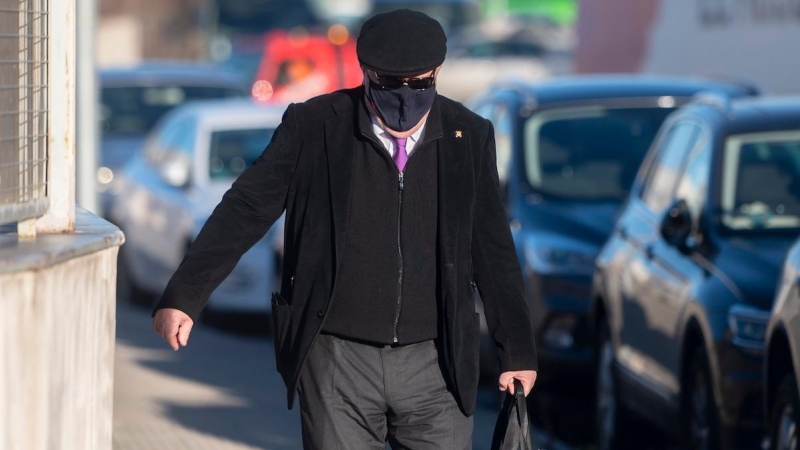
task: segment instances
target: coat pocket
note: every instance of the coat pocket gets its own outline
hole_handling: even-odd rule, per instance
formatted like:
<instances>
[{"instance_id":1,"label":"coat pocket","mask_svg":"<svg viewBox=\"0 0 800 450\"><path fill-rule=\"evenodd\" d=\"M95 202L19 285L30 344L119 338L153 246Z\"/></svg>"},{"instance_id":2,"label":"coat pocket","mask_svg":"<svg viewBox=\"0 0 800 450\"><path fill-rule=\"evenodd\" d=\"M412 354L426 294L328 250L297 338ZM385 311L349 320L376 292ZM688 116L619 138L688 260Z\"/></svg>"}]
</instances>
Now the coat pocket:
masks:
<instances>
[{"instance_id":1,"label":"coat pocket","mask_svg":"<svg viewBox=\"0 0 800 450\"><path fill-rule=\"evenodd\" d=\"M271 302L272 310L271 318L272 322L272 328L275 351L276 365L279 372L282 372L282 365L283 355L285 347L287 335L290 327L291 317L291 307L279 293L273 293Z\"/></svg>"}]
</instances>

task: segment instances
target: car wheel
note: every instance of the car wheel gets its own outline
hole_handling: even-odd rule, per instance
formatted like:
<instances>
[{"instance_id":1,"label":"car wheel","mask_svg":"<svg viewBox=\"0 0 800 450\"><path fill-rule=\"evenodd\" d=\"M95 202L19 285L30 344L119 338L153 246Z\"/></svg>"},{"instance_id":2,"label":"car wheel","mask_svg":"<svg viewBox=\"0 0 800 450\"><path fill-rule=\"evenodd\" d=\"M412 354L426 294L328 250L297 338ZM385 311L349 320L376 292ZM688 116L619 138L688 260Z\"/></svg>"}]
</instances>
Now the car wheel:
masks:
<instances>
[{"instance_id":1,"label":"car wheel","mask_svg":"<svg viewBox=\"0 0 800 450\"><path fill-rule=\"evenodd\" d=\"M772 444L771 448L774 450L798 450L798 426L800 423L800 400L798 397L797 382L795 376L791 374L784 377L779 386L777 393L773 410L771 417L771 434Z\"/></svg>"},{"instance_id":2,"label":"car wheel","mask_svg":"<svg viewBox=\"0 0 800 450\"><path fill-rule=\"evenodd\" d=\"M719 419L717 413L717 406L714 397L709 364L706 350L701 346L692 355L684 386L684 412L683 416L686 423L684 427L685 433L685 448L691 450L720 450L720 436Z\"/></svg>"},{"instance_id":3,"label":"car wheel","mask_svg":"<svg viewBox=\"0 0 800 450\"><path fill-rule=\"evenodd\" d=\"M629 415L619 400L617 385L617 378L614 366L615 352L611 338L610 331L607 323L602 323L598 335L596 352L595 415L595 434L598 450L626 449L632 447L626 425L629 421Z\"/></svg>"}]
</instances>

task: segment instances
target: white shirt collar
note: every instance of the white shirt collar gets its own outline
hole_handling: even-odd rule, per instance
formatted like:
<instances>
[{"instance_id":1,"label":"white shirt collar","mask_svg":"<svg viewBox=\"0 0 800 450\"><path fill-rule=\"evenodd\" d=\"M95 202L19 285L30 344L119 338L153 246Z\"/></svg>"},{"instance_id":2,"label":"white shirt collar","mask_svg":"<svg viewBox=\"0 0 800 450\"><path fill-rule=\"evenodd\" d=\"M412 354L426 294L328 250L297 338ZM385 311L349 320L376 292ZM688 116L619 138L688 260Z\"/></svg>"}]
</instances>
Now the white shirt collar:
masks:
<instances>
[{"instance_id":1,"label":"white shirt collar","mask_svg":"<svg viewBox=\"0 0 800 450\"><path fill-rule=\"evenodd\" d=\"M393 143L393 137L389 133L385 131L377 121L374 115L370 114L370 117L374 134L378 137L383 141L385 140ZM411 150L416 144L420 139L424 130L427 121L427 117L422 126L409 137L410 142L407 143L407 149Z\"/></svg>"}]
</instances>

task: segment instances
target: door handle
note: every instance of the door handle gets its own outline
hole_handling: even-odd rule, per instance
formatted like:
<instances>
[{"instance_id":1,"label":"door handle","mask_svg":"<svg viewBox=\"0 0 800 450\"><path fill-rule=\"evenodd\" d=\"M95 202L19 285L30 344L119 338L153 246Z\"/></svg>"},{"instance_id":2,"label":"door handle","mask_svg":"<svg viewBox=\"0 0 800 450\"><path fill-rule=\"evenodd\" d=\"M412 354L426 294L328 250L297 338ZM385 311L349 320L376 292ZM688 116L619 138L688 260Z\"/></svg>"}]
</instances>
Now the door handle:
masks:
<instances>
[{"instance_id":1,"label":"door handle","mask_svg":"<svg viewBox=\"0 0 800 450\"><path fill-rule=\"evenodd\" d=\"M645 256L646 254L647 258L652 260L654 257L654 249L652 244L649 244L644 247Z\"/></svg>"},{"instance_id":2,"label":"door handle","mask_svg":"<svg viewBox=\"0 0 800 450\"><path fill-rule=\"evenodd\" d=\"M618 226L617 229L618 234L624 239L627 239L628 235L627 228L623 226Z\"/></svg>"}]
</instances>

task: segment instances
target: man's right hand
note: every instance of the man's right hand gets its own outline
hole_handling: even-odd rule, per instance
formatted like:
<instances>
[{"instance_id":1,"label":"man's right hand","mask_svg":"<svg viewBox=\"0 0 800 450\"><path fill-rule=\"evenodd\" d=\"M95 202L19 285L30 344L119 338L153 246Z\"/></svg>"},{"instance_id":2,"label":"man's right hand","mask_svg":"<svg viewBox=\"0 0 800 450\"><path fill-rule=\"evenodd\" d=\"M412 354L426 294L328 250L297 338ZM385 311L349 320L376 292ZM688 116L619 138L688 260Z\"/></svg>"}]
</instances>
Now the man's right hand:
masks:
<instances>
[{"instance_id":1,"label":"man's right hand","mask_svg":"<svg viewBox=\"0 0 800 450\"><path fill-rule=\"evenodd\" d=\"M176 352L179 348L179 345L185 347L188 343L189 336L194 322L187 314L177 309L171 308L158 309L153 319L153 327L158 335L162 337Z\"/></svg>"}]
</instances>

